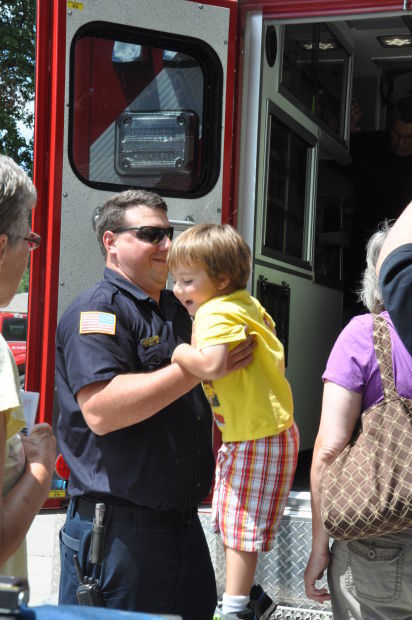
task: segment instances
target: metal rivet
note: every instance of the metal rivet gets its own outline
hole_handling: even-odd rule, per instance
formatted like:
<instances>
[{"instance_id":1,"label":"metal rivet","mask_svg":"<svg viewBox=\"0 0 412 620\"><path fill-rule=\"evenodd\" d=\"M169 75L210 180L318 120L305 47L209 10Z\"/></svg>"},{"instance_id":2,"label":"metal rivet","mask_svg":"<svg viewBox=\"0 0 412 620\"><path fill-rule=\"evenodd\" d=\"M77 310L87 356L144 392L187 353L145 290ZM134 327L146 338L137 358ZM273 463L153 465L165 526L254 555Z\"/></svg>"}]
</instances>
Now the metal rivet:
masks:
<instances>
[{"instance_id":1,"label":"metal rivet","mask_svg":"<svg viewBox=\"0 0 412 620\"><path fill-rule=\"evenodd\" d=\"M68 12L69 17L70 16L72 15L72 11L70 9Z\"/></svg>"},{"instance_id":2,"label":"metal rivet","mask_svg":"<svg viewBox=\"0 0 412 620\"><path fill-rule=\"evenodd\" d=\"M63 197L66 197L64 198L68 197L68 193L66 192L64 192L63 195Z\"/></svg>"}]
</instances>

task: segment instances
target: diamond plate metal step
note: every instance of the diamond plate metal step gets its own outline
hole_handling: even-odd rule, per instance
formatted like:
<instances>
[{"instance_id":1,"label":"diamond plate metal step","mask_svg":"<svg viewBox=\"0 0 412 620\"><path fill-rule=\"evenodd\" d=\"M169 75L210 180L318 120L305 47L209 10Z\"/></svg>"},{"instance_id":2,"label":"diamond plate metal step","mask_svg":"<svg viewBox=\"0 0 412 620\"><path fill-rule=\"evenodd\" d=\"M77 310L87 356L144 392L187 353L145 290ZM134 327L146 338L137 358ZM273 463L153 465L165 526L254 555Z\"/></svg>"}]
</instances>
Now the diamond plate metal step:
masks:
<instances>
[{"instance_id":1,"label":"diamond plate metal step","mask_svg":"<svg viewBox=\"0 0 412 620\"><path fill-rule=\"evenodd\" d=\"M274 618L284 620L324 620L332 618L330 603L318 604L306 598L303 577L304 570L311 550L311 520L310 497L309 492L291 492L286 509L282 518L280 528L275 538L274 547L269 553L260 554L255 581L261 585L273 600L279 602ZM225 573L225 558L223 545L219 536L210 531L210 509L201 509L199 514L209 547L215 571L218 595L220 599L224 591ZM319 582L319 587L327 587L326 578Z\"/></svg>"}]
</instances>

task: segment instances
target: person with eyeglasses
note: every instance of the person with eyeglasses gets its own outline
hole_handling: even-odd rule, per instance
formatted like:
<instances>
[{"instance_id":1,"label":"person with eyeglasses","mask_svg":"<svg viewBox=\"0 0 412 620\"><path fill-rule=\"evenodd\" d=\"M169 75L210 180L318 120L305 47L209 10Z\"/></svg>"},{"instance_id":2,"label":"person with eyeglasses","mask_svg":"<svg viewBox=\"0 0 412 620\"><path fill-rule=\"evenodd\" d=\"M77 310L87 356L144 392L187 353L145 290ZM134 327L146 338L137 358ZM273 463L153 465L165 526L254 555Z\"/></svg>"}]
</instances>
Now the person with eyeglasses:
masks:
<instances>
[{"instance_id":1,"label":"person with eyeglasses","mask_svg":"<svg viewBox=\"0 0 412 620\"><path fill-rule=\"evenodd\" d=\"M58 325L56 341L56 381L59 406L58 437L63 456L70 469L69 491L71 498L66 521L61 533L61 570L59 603L75 605L78 582L73 557L77 555L82 573L99 580L106 606L126 610L164 614L178 614L185 620L210 620L216 605L216 584L208 548L197 513L197 507L211 489L214 470L211 411L197 378L170 361L177 344L191 341L192 322L187 311L165 286L167 275L166 259L173 235L164 200L156 194L142 190L129 190L114 196L95 213L94 226L106 266L103 279L76 299L65 311ZM106 529L102 566L93 566L89 561L92 525L97 504L105 504L103 523ZM240 346L229 363L234 369L246 366L252 358L250 339L244 349Z\"/></svg>"},{"instance_id":2,"label":"person with eyeglasses","mask_svg":"<svg viewBox=\"0 0 412 620\"><path fill-rule=\"evenodd\" d=\"M27 560L25 536L35 516L48 496L54 466L56 442L49 424L36 424L28 438L20 434L26 423L21 399L19 377L14 358L4 338L0 333L0 487L3 491L0 506L0 575L27 577ZM36 191L25 171L7 156L0 155L0 307L8 306L15 293L28 264L29 251L39 246L40 236L30 231L28 222L30 213L36 201Z\"/></svg>"}]
</instances>

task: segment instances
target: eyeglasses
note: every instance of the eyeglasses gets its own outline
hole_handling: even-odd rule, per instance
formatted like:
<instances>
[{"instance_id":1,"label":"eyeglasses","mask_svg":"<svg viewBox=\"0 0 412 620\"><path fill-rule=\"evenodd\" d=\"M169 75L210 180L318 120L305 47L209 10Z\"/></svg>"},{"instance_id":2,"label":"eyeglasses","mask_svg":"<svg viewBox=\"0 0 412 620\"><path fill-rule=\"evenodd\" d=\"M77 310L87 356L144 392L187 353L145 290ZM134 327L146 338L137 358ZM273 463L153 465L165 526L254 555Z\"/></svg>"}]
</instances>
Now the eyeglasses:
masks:
<instances>
[{"instance_id":1,"label":"eyeglasses","mask_svg":"<svg viewBox=\"0 0 412 620\"><path fill-rule=\"evenodd\" d=\"M172 241L174 233L174 228L172 227L163 228L154 226L140 226L138 227L125 227L116 229L112 231L114 233L133 232L136 238L143 241L155 245L162 241L166 235Z\"/></svg>"},{"instance_id":2,"label":"eyeglasses","mask_svg":"<svg viewBox=\"0 0 412 620\"><path fill-rule=\"evenodd\" d=\"M27 241L29 246L29 250L32 251L38 248L41 242L41 236L34 232L30 231L27 236L19 236L17 237Z\"/></svg>"}]
</instances>

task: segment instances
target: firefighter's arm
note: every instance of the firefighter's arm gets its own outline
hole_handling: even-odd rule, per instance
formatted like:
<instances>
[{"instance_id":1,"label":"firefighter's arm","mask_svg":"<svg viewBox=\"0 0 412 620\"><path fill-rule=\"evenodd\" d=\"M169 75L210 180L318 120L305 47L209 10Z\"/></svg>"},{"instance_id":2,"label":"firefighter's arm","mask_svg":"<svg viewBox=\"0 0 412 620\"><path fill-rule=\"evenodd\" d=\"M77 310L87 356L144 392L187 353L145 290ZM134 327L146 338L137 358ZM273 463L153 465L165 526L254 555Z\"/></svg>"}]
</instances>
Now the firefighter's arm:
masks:
<instances>
[{"instance_id":1,"label":"firefighter's arm","mask_svg":"<svg viewBox=\"0 0 412 620\"><path fill-rule=\"evenodd\" d=\"M376 267L376 271L378 276L383 262L388 255L400 246L412 243L412 201L406 208L397 220L388 234L383 244Z\"/></svg>"},{"instance_id":2,"label":"firefighter's arm","mask_svg":"<svg viewBox=\"0 0 412 620\"><path fill-rule=\"evenodd\" d=\"M4 497L0 493L0 567L15 552L24 538L35 516L47 497L50 488L52 473L54 469L56 442L51 427L47 424L34 425L32 433L29 438L22 438L23 442L26 460L26 468L18 481ZM0 425L0 489L3 485L6 447L6 417L1 414Z\"/></svg>"},{"instance_id":3,"label":"firefighter's arm","mask_svg":"<svg viewBox=\"0 0 412 620\"><path fill-rule=\"evenodd\" d=\"M176 348L172 357L172 363L176 363L182 366L194 375L201 379L208 380L218 379L224 372L227 366L228 348L228 344L219 344L199 350L187 344L183 343Z\"/></svg>"},{"instance_id":4,"label":"firefighter's arm","mask_svg":"<svg viewBox=\"0 0 412 620\"><path fill-rule=\"evenodd\" d=\"M153 415L191 390L199 383L199 379L177 364L172 364L151 373L119 374L109 381L96 382L85 386L78 391L76 397L81 410L87 424L94 433L101 435L124 428L143 421ZM253 337L249 337L229 353L225 373L241 369L249 365L253 358L253 350L256 346Z\"/></svg>"},{"instance_id":5,"label":"firefighter's arm","mask_svg":"<svg viewBox=\"0 0 412 620\"><path fill-rule=\"evenodd\" d=\"M321 421L314 448L311 471L312 538L312 551L304 575L305 586L307 597L320 603L331 598L327 588L316 588L316 581L322 578L324 570L328 568L330 555L329 550L329 537L323 526L320 510L320 483L326 467L334 461L348 443L359 418L361 410L362 394L350 391L343 387L328 381L324 385Z\"/></svg>"},{"instance_id":6,"label":"firefighter's arm","mask_svg":"<svg viewBox=\"0 0 412 620\"><path fill-rule=\"evenodd\" d=\"M199 379L188 372L177 364L173 364L150 373L119 374L109 381L95 382L80 389L76 396L79 405L86 422L90 429L97 435L103 435L141 422L151 417L159 411L191 390L199 383Z\"/></svg>"}]
</instances>

